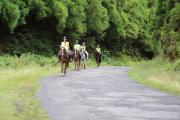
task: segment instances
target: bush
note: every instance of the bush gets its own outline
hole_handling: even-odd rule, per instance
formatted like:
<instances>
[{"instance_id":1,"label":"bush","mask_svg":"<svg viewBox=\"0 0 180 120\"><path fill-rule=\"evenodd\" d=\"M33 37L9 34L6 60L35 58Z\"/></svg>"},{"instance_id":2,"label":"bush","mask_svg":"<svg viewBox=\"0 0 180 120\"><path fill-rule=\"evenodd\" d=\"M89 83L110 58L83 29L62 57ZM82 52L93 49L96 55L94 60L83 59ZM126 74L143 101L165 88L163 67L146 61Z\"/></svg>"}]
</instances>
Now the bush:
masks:
<instances>
[{"instance_id":1,"label":"bush","mask_svg":"<svg viewBox=\"0 0 180 120\"><path fill-rule=\"evenodd\" d=\"M3 68L18 68L28 66L32 67L33 65L46 66L54 66L56 65L58 60L55 56L51 57L46 57L41 55L37 55L28 53L29 54L23 54L19 57L15 56L17 55L13 56L7 55L0 56L0 67Z\"/></svg>"},{"instance_id":2,"label":"bush","mask_svg":"<svg viewBox=\"0 0 180 120\"><path fill-rule=\"evenodd\" d=\"M176 71L180 71L180 59L176 61L174 67L175 72Z\"/></svg>"},{"instance_id":3,"label":"bush","mask_svg":"<svg viewBox=\"0 0 180 120\"><path fill-rule=\"evenodd\" d=\"M29 34L26 34L26 35L15 37L11 37L8 39L9 43L8 44L8 49L7 47L6 52L11 54L14 55L22 55L20 54L30 52L32 53L42 55L48 56L53 54L54 51L53 50L52 45L51 47L52 44L50 40L43 40L39 38L33 38L33 36Z\"/></svg>"}]
</instances>

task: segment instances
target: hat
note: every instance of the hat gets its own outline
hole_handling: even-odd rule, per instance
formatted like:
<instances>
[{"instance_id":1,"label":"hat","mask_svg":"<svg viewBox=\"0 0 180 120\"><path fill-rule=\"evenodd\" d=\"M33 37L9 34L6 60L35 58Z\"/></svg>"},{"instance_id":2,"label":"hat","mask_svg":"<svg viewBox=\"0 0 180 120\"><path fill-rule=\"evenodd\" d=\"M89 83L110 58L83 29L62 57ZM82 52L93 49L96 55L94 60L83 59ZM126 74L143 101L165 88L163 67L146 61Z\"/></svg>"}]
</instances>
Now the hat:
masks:
<instances>
[{"instance_id":1,"label":"hat","mask_svg":"<svg viewBox=\"0 0 180 120\"><path fill-rule=\"evenodd\" d=\"M65 35L64 38L65 39L67 39Z\"/></svg>"}]
</instances>

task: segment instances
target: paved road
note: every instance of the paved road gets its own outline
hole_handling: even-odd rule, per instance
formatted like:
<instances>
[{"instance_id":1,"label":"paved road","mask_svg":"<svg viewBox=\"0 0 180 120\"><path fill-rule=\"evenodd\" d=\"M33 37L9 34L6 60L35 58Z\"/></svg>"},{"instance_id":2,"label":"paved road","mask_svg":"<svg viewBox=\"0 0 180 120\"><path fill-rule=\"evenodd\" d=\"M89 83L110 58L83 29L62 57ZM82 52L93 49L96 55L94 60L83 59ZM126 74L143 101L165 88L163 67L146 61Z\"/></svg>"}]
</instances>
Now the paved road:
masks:
<instances>
[{"instance_id":1,"label":"paved road","mask_svg":"<svg viewBox=\"0 0 180 120\"><path fill-rule=\"evenodd\" d=\"M45 78L41 80L42 88L38 94L43 104L49 115L52 120L180 120L180 97L175 96L160 92L147 87L143 85L138 84L129 78L128 75L129 67L99 67L101 68L90 69L79 71L74 71L70 72L64 77L59 75Z\"/></svg>"}]
</instances>

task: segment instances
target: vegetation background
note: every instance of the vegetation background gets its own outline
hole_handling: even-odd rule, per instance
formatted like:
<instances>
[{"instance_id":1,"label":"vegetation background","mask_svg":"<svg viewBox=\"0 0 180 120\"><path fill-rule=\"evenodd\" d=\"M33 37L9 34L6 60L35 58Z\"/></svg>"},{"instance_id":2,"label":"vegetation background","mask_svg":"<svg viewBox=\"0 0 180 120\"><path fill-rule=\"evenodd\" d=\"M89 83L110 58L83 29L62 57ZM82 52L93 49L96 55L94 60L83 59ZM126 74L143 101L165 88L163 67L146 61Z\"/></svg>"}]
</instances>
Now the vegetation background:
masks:
<instances>
[{"instance_id":1,"label":"vegetation background","mask_svg":"<svg viewBox=\"0 0 180 120\"><path fill-rule=\"evenodd\" d=\"M122 53L133 56L140 57L152 58L155 56L160 54L169 60L174 60L180 56L180 22L179 24L180 16L180 4L179 0L0 0L0 53L2 54L6 53L19 56L24 53L30 52L35 54L46 55L53 55L57 53L59 44L62 40L63 36L67 36L72 46L76 39L86 42L89 51L93 51L94 47L99 44L107 51L118 56L118 54Z\"/></svg>"}]
</instances>

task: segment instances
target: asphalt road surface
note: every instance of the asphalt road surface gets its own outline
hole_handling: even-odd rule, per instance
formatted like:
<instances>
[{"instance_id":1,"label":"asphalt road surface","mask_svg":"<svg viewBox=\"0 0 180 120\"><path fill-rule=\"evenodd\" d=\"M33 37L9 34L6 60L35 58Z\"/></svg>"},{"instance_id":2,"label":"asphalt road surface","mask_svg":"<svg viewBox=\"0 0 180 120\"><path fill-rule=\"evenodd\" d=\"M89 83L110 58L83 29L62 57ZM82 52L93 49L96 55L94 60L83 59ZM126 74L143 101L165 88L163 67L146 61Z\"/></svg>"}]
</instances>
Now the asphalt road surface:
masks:
<instances>
[{"instance_id":1,"label":"asphalt road surface","mask_svg":"<svg viewBox=\"0 0 180 120\"><path fill-rule=\"evenodd\" d=\"M71 71L65 76L60 75L44 78L41 81L42 88L38 94L39 97L42 102L42 104L47 111L51 120L180 120L180 97L161 92L148 87L137 83L129 78L128 75L129 67L102 67L98 68L91 68L86 70L76 71Z\"/></svg>"}]
</instances>

